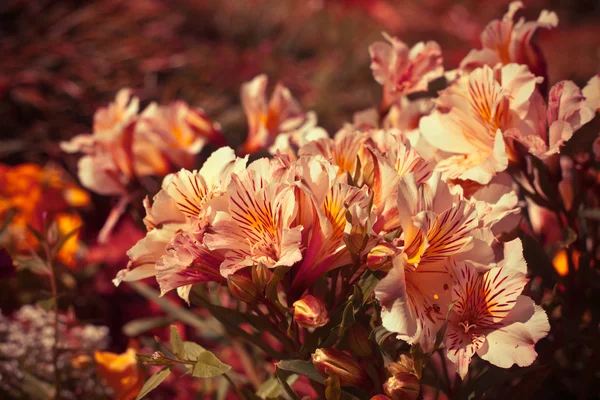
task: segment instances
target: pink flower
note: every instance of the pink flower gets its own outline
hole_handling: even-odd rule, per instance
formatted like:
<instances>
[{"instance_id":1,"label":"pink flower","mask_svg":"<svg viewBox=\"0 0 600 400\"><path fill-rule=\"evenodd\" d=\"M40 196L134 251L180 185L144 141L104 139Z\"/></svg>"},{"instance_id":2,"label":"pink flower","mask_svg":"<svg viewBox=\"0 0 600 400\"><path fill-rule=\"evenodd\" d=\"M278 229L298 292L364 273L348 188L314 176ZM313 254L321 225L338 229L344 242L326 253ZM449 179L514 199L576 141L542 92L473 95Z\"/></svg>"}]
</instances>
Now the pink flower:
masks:
<instances>
[{"instance_id":1,"label":"pink flower","mask_svg":"<svg viewBox=\"0 0 600 400\"><path fill-rule=\"evenodd\" d=\"M590 79L586 85L582 90L582 93L591 108L596 111L596 112L600 110L600 74L596 74L595 76Z\"/></svg>"},{"instance_id":2,"label":"pink flower","mask_svg":"<svg viewBox=\"0 0 600 400\"><path fill-rule=\"evenodd\" d=\"M459 374L464 380L472 357L476 353L482 358L501 368L510 368L514 363L522 367L531 365L537 356L534 346L537 342L548 334L550 328L546 314L541 307L537 306L529 297L520 295L527 281L527 267L522 254L522 245L519 238L505 244L505 258L495 267L484 271L467 262L453 262L449 268L455 282L452 292L452 298L455 303L449 315L445 341L447 358L455 364Z\"/></svg>"},{"instance_id":3,"label":"pink flower","mask_svg":"<svg viewBox=\"0 0 600 400\"><path fill-rule=\"evenodd\" d=\"M401 253L395 257L392 268L375 289L375 293L382 306L382 321L385 328L398 334L398 338L406 341L410 344L419 343L426 352L432 350L436 334L442 325L451 300L450 289L452 282L445 265L452 260L471 260L479 265L490 265L496 261L491 247L493 236L488 228L482 228L474 205L451 194L446 184L439 181L439 175L432 177L428 183L417 183L413 175L407 174L400 182L398 192L398 203L399 217L403 232L402 241L396 240Z\"/></svg>"},{"instance_id":4,"label":"pink flower","mask_svg":"<svg viewBox=\"0 0 600 400\"><path fill-rule=\"evenodd\" d=\"M410 49L405 43L396 38L384 33L384 37L389 43L377 42L368 47L371 58L371 67L375 80L383 86L383 97L381 108L386 110L404 95L416 92L427 91L429 82L438 78L443 75L443 59L439 45L434 42L418 43Z\"/></svg>"},{"instance_id":5,"label":"pink flower","mask_svg":"<svg viewBox=\"0 0 600 400\"><path fill-rule=\"evenodd\" d=\"M249 82L245 83L241 89L241 99L248 123L248 136L241 148L242 153L250 154L269 147L274 143L278 134L293 133L291 141L301 142L301 138L297 137L300 129L307 121L307 115L290 93L289 89L281 84L277 84L269 100L267 102L266 93L268 78L264 75L259 75ZM313 114L311 127L315 127L316 119Z\"/></svg>"},{"instance_id":6,"label":"pink flower","mask_svg":"<svg viewBox=\"0 0 600 400\"><path fill-rule=\"evenodd\" d=\"M290 177L301 190L299 198L300 209L307 214L299 215L299 221L304 227L306 248L302 262L292 268L292 290L298 294L302 293L308 287L319 277L329 271L351 262L351 255L347 248L344 238L353 228L365 227L370 217L370 196L368 190L349 185L347 175L338 174L338 168L320 156L303 156L290 168Z\"/></svg>"},{"instance_id":7,"label":"pink flower","mask_svg":"<svg viewBox=\"0 0 600 400\"><path fill-rule=\"evenodd\" d=\"M164 178L162 188L156 196L152 204L146 199L144 203L147 215L143 220L149 233L127 252L130 261L126 269L119 271L114 281L117 286L121 282L141 279L159 274L158 280L164 293L184 282L189 283L199 276L198 270L214 278L214 271L204 271L202 264L217 268L222 260L222 254L207 251L203 243L203 231L220 200L225 194L232 175L244 169L247 159L236 158L232 148L224 147L214 152L207 160L199 171L182 170Z\"/></svg>"},{"instance_id":8,"label":"pink flower","mask_svg":"<svg viewBox=\"0 0 600 400\"><path fill-rule=\"evenodd\" d=\"M150 104L142 113L138 128L140 134L147 140L152 143L164 153L172 164L185 168L193 168L195 161L195 157L204 147L208 142L212 142L220 146L224 145L224 139L221 133L219 125L209 120L202 109L192 109L184 101L177 101L165 106L160 106L155 103Z\"/></svg>"},{"instance_id":9,"label":"pink flower","mask_svg":"<svg viewBox=\"0 0 600 400\"><path fill-rule=\"evenodd\" d=\"M535 76L546 77L545 61L539 49L530 42L537 28L549 29L558 26L558 17L554 12L542 11L537 21L525 22L524 17L515 22L514 17L516 12L523 7L523 2L515 1L510 4L507 12L502 20L494 20L489 23L481 34L481 41L483 48L479 50L472 50L461 63L460 68L469 70L486 65L493 67L499 64L505 65L514 63L526 65Z\"/></svg>"},{"instance_id":10,"label":"pink flower","mask_svg":"<svg viewBox=\"0 0 600 400\"><path fill-rule=\"evenodd\" d=\"M526 115L530 106L530 99L534 93L536 84L541 80L530 73L525 66L510 64L493 70L487 66L476 69L441 92L436 102L436 110L430 115L422 118L420 122L420 131L424 138L433 146L449 154L446 158L439 162L436 168L444 173L444 179L472 180L482 184L488 183L496 173L504 170L508 165L508 158L505 147L504 134L508 129L518 126Z\"/></svg>"},{"instance_id":11,"label":"pink flower","mask_svg":"<svg viewBox=\"0 0 600 400\"><path fill-rule=\"evenodd\" d=\"M534 155L543 159L560 152L560 148L568 141L579 128L591 120L595 116L595 111L583 96L580 89L571 81L561 81L552 87L549 94L548 106L545 105L542 96L536 91L532 97L532 102L529 112L520 124L507 132L506 136L514 139L521 143Z\"/></svg>"},{"instance_id":12,"label":"pink flower","mask_svg":"<svg viewBox=\"0 0 600 400\"><path fill-rule=\"evenodd\" d=\"M264 158L252 163L247 169L232 175L231 180L227 188L227 195L222 198L216 206L218 210L211 221L211 228L203 240L210 250L225 250L225 259L221 266L221 274L225 277L245 267L261 263L268 267L291 266L302 258L300 247L302 235L302 226L292 226L296 216L297 206L293 186L277 178L277 161Z\"/></svg>"}]
</instances>

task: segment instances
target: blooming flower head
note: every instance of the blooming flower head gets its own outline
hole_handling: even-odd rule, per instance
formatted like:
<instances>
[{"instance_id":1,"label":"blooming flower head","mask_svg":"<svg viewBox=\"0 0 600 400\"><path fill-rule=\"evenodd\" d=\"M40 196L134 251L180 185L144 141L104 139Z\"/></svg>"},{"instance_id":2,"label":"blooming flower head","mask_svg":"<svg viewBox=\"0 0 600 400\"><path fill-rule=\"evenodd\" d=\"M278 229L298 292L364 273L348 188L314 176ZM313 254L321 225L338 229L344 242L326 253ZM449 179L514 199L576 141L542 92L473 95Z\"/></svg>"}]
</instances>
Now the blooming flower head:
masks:
<instances>
[{"instance_id":1,"label":"blooming flower head","mask_svg":"<svg viewBox=\"0 0 600 400\"><path fill-rule=\"evenodd\" d=\"M439 162L436 168L444 173L444 179L454 179L471 180L483 184L488 183L496 173L504 170L509 165L504 140L504 133L511 128L517 127L526 116L530 107L530 100L540 79L531 74L526 67L515 64L511 64L493 69L487 66L475 69L441 92L436 102L436 110L430 115L422 118L420 122L420 131L424 138L433 146L449 154L446 158Z\"/></svg>"},{"instance_id":2,"label":"blooming flower head","mask_svg":"<svg viewBox=\"0 0 600 400\"><path fill-rule=\"evenodd\" d=\"M216 213L212 219L210 231L205 236L205 244L212 250L225 250L225 260L221 265L221 273L225 277L245 267L260 263L269 267L290 266L302 258L300 247L302 226L292 226L297 212L297 206L292 186L278 178L276 172L278 161L264 158L254 162L246 169L232 175L226 195L219 200Z\"/></svg>"},{"instance_id":3,"label":"blooming flower head","mask_svg":"<svg viewBox=\"0 0 600 400\"><path fill-rule=\"evenodd\" d=\"M534 34L538 28L553 29L558 25L558 17L554 12L542 11L537 21L526 21L522 18L515 22L515 13L524 6L521 1L510 2L509 8L502 20L492 20L485 28L481 34L482 50L472 50L461 63L460 67L469 70L486 65L493 67L499 63L503 65L514 63L525 65L537 76L546 77L546 65L540 50L531 41Z\"/></svg>"},{"instance_id":4,"label":"blooming flower head","mask_svg":"<svg viewBox=\"0 0 600 400\"><path fill-rule=\"evenodd\" d=\"M390 43L382 42L377 42L368 47L371 58L371 67L375 80L383 86L383 97L381 108L386 110L404 95L416 92L427 91L429 82L438 78L443 75L443 60L440 47L436 42L418 43L410 48L401 40L384 33L384 38Z\"/></svg>"},{"instance_id":5,"label":"blooming flower head","mask_svg":"<svg viewBox=\"0 0 600 400\"><path fill-rule=\"evenodd\" d=\"M382 321L385 328L398 334L398 338L405 340L410 344L419 343L426 352L431 350L437 333L442 325L451 300L450 291L452 280L444 265L451 261L467 259L485 265L493 264L495 260L491 245L492 236L488 229L481 228L475 207L467 201L456 197L449 192L447 185L439 181L439 175L432 177L428 183L417 183L410 173L401 180L398 191L398 206L402 232L401 241L396 240L400 253L394 257L392 268L376 288L375 293L382 306Z\"/></svg>"},{"instance_id":6,"label":"blooming flower head","mask_svg":"<svg viewBox=\"0 0 600 400\"><path fill-rule=\"evenodd\" d=\"M193 109L183 101L176 101L165 106L162 106L152 103L142 112L139 124L140 135L160 149L167 157L172 164L189 169L193 168L196 154L200 152L209 141L219 145L224 145L224 140L219 125L209 120L202 109Z\"/></svg>"},{"instance_id":7,"label":"blooming flower head","mask_svg":"<svg viewBox=\"0 0 600 400\"><path fill-rule=\"evenodd\" d=\"M301 263L292 268L292 290L298 294L311 285L319 277L329 271L351 262L351 255L344 239L354 229L364 228L370 218L370 205L371 197L368 188L360 188L348 184L348 176L338 174L339 169L321 156L303 156L290 167L290 178L302 189L297 198L307 198L306 202L298 201L302 205L306 203L309 211L306 219L303 214L298 216L306 234L303 242L307 245Z\"/></svg>"},{"instance_id":8,"label":"blooming flower head","mask_svg":"<svg viewBox=\"0 0 600 400\"><path fill-rule=\"evenodd\" d=\"M241 89L241 100L248 122L248 136L241 148L242 153L249 154L271 146L279 134L292 134L293 137L288 139L294 142L301 142L300 134L305 131L299 129L307 122L307 115L290 93L289 89L281 84L277 84L269 100L267 102L266 92L268 81L267 75L259 75L249 82L245 83ZM310 126L314 127L315 118L313 114ZM278 146L282 146L279 142Z\"/></svg>"},{"instance_id":9,"label":"blooming flower head","mask_svg":"<svg viewBox=\"0 0 600 400\"><path fill-rule=\"evenodd\" d=\"M209 140L221 144L222 138L218 126L209 121L201 110L192 110L184 102L177 102L163 107L152 104L139 116L139 99L133 96L131 90L123 89L117 93L115 102L97 111L94 117L94 129L92 134L78 135L68 142L61 143L61 148L65 151L71 153L81 152L85 155L79 160L78 171L80 180L85 187L100 194L111 195L124 195L128 193L127 186L137 178L147 176L163 176L179 167L191 168L194 163L194 157Z\"/></svg>"},{"instance_id":10,"label":"blooming flower head","mask_svg":"<svg viewBox=\"0 0 600 400\"><path fill-rule=\"evenodd\" d=\"M537 306L529 297L521 295L527 281L527 268L523 256L520 238L505 244L504 259L495 267L484 271L467 262L454 262L448 265L454 281L452 296L454 305L449 315L445 341L447 357L456 365L459 374L464 380L472 357L476 352L481 358L501 368L508 368L514 364L521 366L530 366L537 356L534 347L539 340L546 336L550 328L546 314L541 307Z\"/></svg>"},{"instance_id":11,"label":"blooming flower head","mask_svg":"<svg viewBox=\"0 0 600 400\"><path fill-rule=\"evenodd\" d=\"M231 148L225 147L214 152L207 160L199 171L191 171L183 170L165 177L161 191L155 196L153 205L146 199L144 204L147 212L144 222L148 231L147 235L127 252L130 259L127 269L120 271L114 281L117 284L124 280L135 280L157 275L163 294L172 289L178 288L185 299L190 283L212 280L220 280L220 276L215 271L223 260L221 253L208 250L204 243L204 231L213 206L218 208L220 198L226 194L226 189L233 174L242 170L246 164L246 159L237 158Z\"/></svg>"},{"instance_id":12,"label":"blooming flower head","mask_svg":"<svg viewBox=\"0 0 600 400\"><path fill-rule=\"evenodd\" d=\"M531 104L528 114L515 128L508 131L506 136L523 144L528 151L539 158L544 159L560 152L560 148L571 138L576 131L591 120L596 113L592 103L586 100L578 86L571 81L561 81L550 89L547 107L540 93L535 92L532 97Z\"/></svg>"}]
</instances>

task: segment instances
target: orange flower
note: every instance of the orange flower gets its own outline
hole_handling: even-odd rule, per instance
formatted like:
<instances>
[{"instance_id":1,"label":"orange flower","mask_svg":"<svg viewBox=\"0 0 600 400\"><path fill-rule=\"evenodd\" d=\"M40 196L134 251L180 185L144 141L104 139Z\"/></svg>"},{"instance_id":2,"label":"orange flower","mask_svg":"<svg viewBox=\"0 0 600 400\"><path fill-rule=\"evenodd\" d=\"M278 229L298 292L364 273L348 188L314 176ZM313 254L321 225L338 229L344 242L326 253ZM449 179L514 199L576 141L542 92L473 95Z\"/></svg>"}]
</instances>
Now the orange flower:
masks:
<instances>
[{"instance_id":1,"label":"orange flower","mask_svg":"<svg viewBox=\"0 0 600 400\"><path fill-rule=\"evenodd\" d=\"M114 400L130 400L135 398L141 389L143 382L143 377L141 371L138 367L136 356L136 350L130 346L124 353L120 354L109 352L95 352L95 358L99 374L115 392Z\"/></svg>"},{"instance_id":2,"label":"orange flower","mask_svg":"<svg viewBox=\"0 0 600 400\"><path fill-rule=\"evenodd\" d=\"M50 215L56 223L60 234L64 236L81 225L81 217L71 209L87 206L90 202L89 194L66 179L62 171L52 167L43 167L33 164L23 164L15 166L0 165L0 226L8 222L6 229L0 240L0 245L8 248L17 253L25 254L38 248L38 239L28 230L27 225L41 231L43 227L43 218L44 214ZM78 242L77 235L73 235L64 245L58 253L58 260L69 266L75 265L75 255L78 250Z\"/></svg>"}]
</instances>

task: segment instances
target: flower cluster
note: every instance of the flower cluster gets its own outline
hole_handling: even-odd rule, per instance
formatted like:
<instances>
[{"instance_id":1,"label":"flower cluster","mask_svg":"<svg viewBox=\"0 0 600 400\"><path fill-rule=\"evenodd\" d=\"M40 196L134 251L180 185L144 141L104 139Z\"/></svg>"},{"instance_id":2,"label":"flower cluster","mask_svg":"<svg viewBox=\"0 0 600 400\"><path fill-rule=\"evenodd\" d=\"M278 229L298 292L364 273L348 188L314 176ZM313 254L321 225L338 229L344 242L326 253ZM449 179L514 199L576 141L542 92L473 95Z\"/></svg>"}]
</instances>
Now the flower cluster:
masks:
<instances>
[{"instance_id":1,"label":"flower cluster","mask_svg":"<svg viewBox=\"0 0 600 400\"><path fill-rule=\"evenodd\" d=\"M176 372L192 378L225 378L222 386L207 381L201 390L206 394L217 392L224 398L298 398L298 394L331 400L345 398L388 400L427 398L427 393L444 391L448 398L498 393L480 387L498 370L535 364L540 345L560 319L563 305L582 310L581 330L596 328L589 306L563 294L584 287L584 280L595 280L600 254L598 212L600 137L577 140L600 109L600 76L592 77L583 89L570 80L549 85L545 58L533 40L536 31L556 28L558 15L544 10L536 21L515 18L524 4L512 1L504 18L490 22L481 33L481 48L472 50L453 70L445 69L442 47L432 40L410 46L390 34L368 48L374 84L381 86L382 96L374 107L354 113L353 119L331 135L317 123L316 112L305 111L286 86L278 82L268 97L268 78L263 74L242 85L239 98L248 126L246 139L237 149L227 146L219 124L181 101L162 106L152 103L139 113L139 101L128 88L119 92L114 103L95 112L93 132L60 144L65 152L83 154L77 165L81 185L98 194L120 197L97 238L102 243L130 205L144 233L131 239L127 265L110 275L115 287L135 290L168 316L131 321L123 329L129 336L170 325L168 345L161 330L149 355L132 343L122 354L96 351L93 363L88 350L103 350L100 341L86 350L87 359L119 399L142 398ZM7 226L11 237L25 228L44 245L44 258L33 252L50 278L55 308L58 304L57 286L71 283L52 261L72 255L72 242L57 246L46 223L35 231L36 206L25 200L25 191L33 191L36 202L47 197L36 185L24 187L11 169L0 169L0 178L8 182L0 197L0 217L14 208L20 212ZM72 184L51 182L51 193L58 192L63 209L85 205L87 198ZM70 379L55 372L74 356L64 353L58 361L55 349L41 358L55 357L46 371L56 373L57 388ZM52 333L66 343L74 334L55 319ZM1 351L12 360L7 370L21 371L12 350ZM155 372L144 385L138 361ZM191 326L199 343L191 341L183 325ZM14 373L11 379L23 381L27 375ZM216 150L199 154L211 142ZM576 144L594 143L583 152ZM26 165L18 175L31 170L42 171ZM7 334L11 344L18 335ZM137 282L152 277L151 284ZM487 362L495 367L482 371Z\"/></svg>"}]
</instances>

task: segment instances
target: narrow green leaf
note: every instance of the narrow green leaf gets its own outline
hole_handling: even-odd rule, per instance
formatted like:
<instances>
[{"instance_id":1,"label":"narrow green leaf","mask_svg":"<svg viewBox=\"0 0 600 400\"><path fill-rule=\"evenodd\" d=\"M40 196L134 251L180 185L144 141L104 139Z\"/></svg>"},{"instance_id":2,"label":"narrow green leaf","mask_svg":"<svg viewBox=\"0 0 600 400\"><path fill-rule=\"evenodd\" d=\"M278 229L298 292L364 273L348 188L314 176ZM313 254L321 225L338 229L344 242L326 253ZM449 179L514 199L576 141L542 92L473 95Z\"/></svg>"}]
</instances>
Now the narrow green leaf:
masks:
<instances>
[{"instance_id":1,"label":"narrow green leaf","mask_svg":"<svg viewBox=\"0 0 600 400\"><path fill-rule=\"evenodd\" d=\"M136 400L140 400L141 399L161 384L171 373L172 367L165 367L149 378L144 384L140 392L136 398Z\"/></svg>"},{"instance_id":2,"label":"narrow green leaf","mask_svg":"<svg viewBox=\"0 0 600 400\"><path fill-rule=\"evenodd\" d=\"M206 350L201 352L197 358L196 363L193 368L192 373L193 376L199 378L210 378L218 376L228 372L232 367L220 361L212 352Z\"/></svg>"},{"instance_id":3,"label":"narrow green leaf","mask_svg":"<svg viewBox=\"0 0 600 400\"><path fill-rule=\"evenodd\" d=\"M123 326L122 331L125 335L129 337L133 337L138 336L147 332L155 328L161 327L173 322L173 318L162 316L164 317L156 317L142 318L131 321L127 323Z\"/></svg>"},{"instance_id":4,"label":"narrow green leaf","mask_svg":"<svg viewBox=\"0 0 600 400\"><path fill-rule=\"evenodd\" d=\"M299 375L305 376L314 381L323 384L325 380L310 361L298 360L283 360L276 364L278 368L287 371L295 373Z\"/></svg>"},{"instance_id":5,"label":"narrow green leaf","mask_svg":"<svg viewBox=\"0 0 600 400\"><path fill-rule=\"evenodd\" d=\"M180 359L184 359L184 347L183 342L179 333L175 325L170 325L170 343L173 351L176 356Z\"/></svg>"},{"instance_id":6,"label":"narrow green leaf","mask_svg":"<svg viewBox=\"0 0 600 400\"><path fill-rule=\"evenodd\" d=\"M278 398L284 394L284 389L279 380L276 376L272 376L264 382L258 389L256 393L257 396L263 399L267 399ZM286 378L286 382L290 387L295 383L299 376L296 374L291 374Z\"/></svg>"},{"instance_id":7,"label":"narrow green leaf","mask_svg":"<svg viewBox=\"0 0 600 400\"><path fill-rule=\"evenodd\" d=\"M81 227L79 225L78 227L72 230L65 235L60 237L58 241L54 246L52 250L52 255L56 255L68 240L78 232Z\"/></svg>"},{"instance_id":8,"label":"narrow green leaf","mask_svg":"<svg viewBox=\"0 0 600 400\"><path fill-rule=\"evenodd\" d=\"M46 241L44 234L34 228L30 225L28 223L27 228L36 238L40 244L45 243Z\"/></svg>"},{"instance_id":9,"label":"narrow green leaf","mask_svg":"<svg viewBox=\"0 0 600 400\"><path fill-rule=\"evenodd\" d=\"M296 394L288 383L287 380L288 373L284 370L278 367L276 367L276 376L281 386L290 398L294 400L300 400L297 394Z\"/></svg>"},{"instance_id":10,"label":"narrow green leaf","mask_svg":"<svg viewBox=\"0 0 600 400\"><path fill-rule=\"evenodd\" d=\"M325 391L325 396L327 400L340 400L341 396L341 390L340 381L338 377L333 375L328 377L325 381L326 390Z\"/></svg>"}]
</instances>

